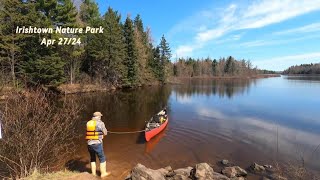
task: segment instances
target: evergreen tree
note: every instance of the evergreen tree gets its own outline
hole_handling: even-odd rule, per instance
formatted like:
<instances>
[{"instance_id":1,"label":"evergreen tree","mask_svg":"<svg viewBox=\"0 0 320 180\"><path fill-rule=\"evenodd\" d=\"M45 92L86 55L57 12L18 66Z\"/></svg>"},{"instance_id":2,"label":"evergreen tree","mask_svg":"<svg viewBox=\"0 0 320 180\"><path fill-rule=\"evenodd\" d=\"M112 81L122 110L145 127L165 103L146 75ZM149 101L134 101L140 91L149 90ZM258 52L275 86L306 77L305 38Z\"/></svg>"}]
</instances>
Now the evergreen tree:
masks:
<instances>
[{"instance_id":1,"label":"evergreen tree","mask_svg":"<svg viewBox=\"0 0 320 180\"><path fill-rule=\"evenodd\" d=\"M93 1L95 0L84 0L80 7L80 18L82 21L84 23L89 25L98 20L100 17L98 5Z\"/></svg>"},{"instance_id":2,"label":"evergreen tree","mask_svg":"<svg viewBox=\"0 0 320 180\"><path fill-rule=\"evenodd\" d=\"M84 0L80 7L80 19L82 23L86 26L86 25L90 26L95 27L99 24L101 24L101 22L98 5L93 1L95 0ZM95 38L95 34L86 34L84 38L82 39L82 43L84 47L85 51L84 56L84 61L82 62L81 69L84 72L89 74L92 78L94 74L93 65L94 58L90 51L90 45L91 40Z\"/></svg>"},{"instance_id":3,"label":"evergreen tree","mask_svg":"<svg viewBox=\"0 0 320 180\"><path fill-rule=\"evenodd\" d=\"M162 82L165 82L166 78L167 78L168 68L167 66L171 57L171 51L169 45L166 40L164 36L164 34L161 39L161 41L159 45L160 55L160 70L161 74L160 75L160 79L158 79Z\"/></svg>"},{"instance_id":4,"label":"evergreen tree","mask_svg":"<svg viewBox=\"0 0 320 180\"><path fill-rule=\"evenodd\" d=\"M21 46L26 36L22 34L16 34L15 31L17 26L22 25L26 18L22 12L24 12L25 5L20 2L21 1L15 0L1 0L0 18L1 22L0 27L1 31L0 32L0 52L1 62L10 67L9 69L13 86L16 86L16 75L17 67L21 60L22 53Z\"/></svg>"},{"instance_id":5,"label":"evergreen tree","mask_svg":"<svg viewBox=\"0 0 320 180\"><path fill-rule=\"evenodd\" d=\"M65 71L67 76L68 74L70 84L73 84L76 78L79 73L79 71L81 63L81 58L84 52L84 48L78 45L65 45L59 47L59 53L63 60L65 60ZM58 0L58 4L57 4L55 16L54 20L56 21L52 24L55 24L64 27L78 27L81 25L77 23L77 15L78 13L74 5L71 1L72 0ZM59 34L60 37L67 38L78 38L81 36L78 34L65 34L61 35Z\"/></svg>"},{"instance_id":6,"label":"evergreen tree","mask_svg":"<svg viewBox=\"0 0 320 180\"><path fill-rule=\"evenodd\" d=\"M225 68L224 72L230 75L234 75L235 71L235 61L233 57L231 56L229 56L226 62Z\"/></svg>"},{"instance_id":7,"label":"evergreen tree","mask_svg":"<svg viewBox=\"0 0 320 180\"><path fill-rule=\"evenodd\" d=\"M134 21L135 43L135 45L137 49L138 71L139 81L142 83L147 80L151 78L151 70L149 66L147 66L148 62L148 58L150 58L151 50L150 45L147 39L147 33L145 32L144 31L143 23L141 18L140 15L137 15Z\"/></svg>"},{"instance_id":8,"label":"evergreen tree","mask_svg":"<svg viewBox=\"0 0 320 180\"><path fill-rule=\"evenodd\" d=\"M215 58L212 62L212 68L213 76L217 76L219 74L218 69L218 63L216 59Z\"/></svg>"},{"instance_id":9,"label":"evergreen tree","mask_svg":"<svg viewBox=\"0 0 320 180\"><path fill-rule=\"evenodd\" d=\"M124 26L124 33L125 41L126 49L125 47L126 52L125 63L127 67L127 78L125 79L130 85L134 85L137 81L137 52L134 39L134 30L132 21L129 16L126 19Z\"/></svg>"},{"instance_id":10,"label":"evergreen tree","mask_svg":"<svg viewBox=\"0 0 320 180\"><path fill-rule=\"evenodd\" d=\"M127 78L127 73L126 68L124 64L125 54L125 47L124 40L121 23L120 24L121 16L109 6L108 10L102 19L97 19L89 20L91 24L94 24L94 26L101 26L105 28L103 34L98 34L88 35L87 52L88 53L86 66L90 67L91 75L97 76L102 84L102 80L116 84L121 83L122 79ZM88 14L83 12L82 14Z\"/></svg>"},{"instance_id":11,"label":"evergreen tree","mask_svg":"<svg viewBox=\"0 0 320 180\"><path fill-rule=\"evenodd\" d=\"M56 44L51 46L46 47L39 44L43 38L50 39L54 39L60 36L56 34L40 34L40 36L32 36L28 38L28 42L24 48L24 62L21 67L21 73L23 73L26 79L29 84L41 84L49 86L56 86L64 82L65 82L65 73L64 75L65 62L58 53L59 49ZM58 6L58 2L53 0L44 1L40 0L35 3L33 2L29 2L30 9L35 9L36 13L32 18L32 26L41 27L49 27L54 28L55 25L59 24L56 20L58 15L56 14Z\"/></svg>"}]
</instances>

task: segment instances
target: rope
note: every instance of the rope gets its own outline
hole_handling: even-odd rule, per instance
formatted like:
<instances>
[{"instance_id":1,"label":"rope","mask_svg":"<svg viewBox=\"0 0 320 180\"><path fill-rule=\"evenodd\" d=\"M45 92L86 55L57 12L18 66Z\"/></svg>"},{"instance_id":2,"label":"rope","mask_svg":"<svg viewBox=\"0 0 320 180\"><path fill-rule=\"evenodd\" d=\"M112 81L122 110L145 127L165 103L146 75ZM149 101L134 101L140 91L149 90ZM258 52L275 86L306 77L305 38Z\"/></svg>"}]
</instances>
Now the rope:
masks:
<instances>
[{"instance_id":1,"label":"rope","mask_svg":"<svg viewBox=\"0 0 320 180\"><path fill-rule=\"evenodd\" d=\"M108 131L107 130L108 133L117 134L124 134L137 133L144 132L147 130L140 130L138 131L134 131L122 132Z\"/></svg>"}]
</instances>

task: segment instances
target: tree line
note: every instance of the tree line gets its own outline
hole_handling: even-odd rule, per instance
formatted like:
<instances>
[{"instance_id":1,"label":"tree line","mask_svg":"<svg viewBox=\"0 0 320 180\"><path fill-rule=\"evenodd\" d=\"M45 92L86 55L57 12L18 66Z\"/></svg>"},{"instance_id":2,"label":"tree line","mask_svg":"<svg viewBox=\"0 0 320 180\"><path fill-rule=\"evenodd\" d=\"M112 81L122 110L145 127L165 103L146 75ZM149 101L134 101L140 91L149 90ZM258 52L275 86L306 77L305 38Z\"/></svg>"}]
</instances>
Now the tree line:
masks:
<instances>
[{"instance_id":1,"label":"tree line","mask_svg":"<svg viewBox=\"0 0 320 180\"><path fill-rule=\"evenodd\" d=\"M250 60L236 60L234 57L230 56L226 58L214 59L209 58L204 59L184 58L179 58L173 65L173 72L175 76L181 77L212 76L248 76L253 75L259 73L263 73L262 71L257 69L258 68L253 66Z\"/></svg>"},{"instance_id":2,"label":"tree line","mask_svg":"<svg viewBox=\"0 0 320 180\"><path fill-rule=\"evenodd\" d=\"M283 74L320 74L320 63L315 63L317 64L310 63L312 64L304 64L292 66L287 69L283 71Z\"/></svg>"},{"instance_id":3,"label":"tree line","mask_svg":"<svg viewBox=\"0 0 320 180\"><path fill-rule=\"evenodd\" d=\"M170 66L169 60L171 56L170 47L163 35L159 45L153 45L150 28L145 28L143 22L139 14L133 19L128 15L123 23L121 20L121 14L109 7L106 13L101 16L98 9L98 6L94 0L84 0L78 12L71 0L0 0L0 17L1 21L0 28L0 53L1 81L17 86L22 85L34 85L57 86L63 83L75 83L81 81L88 83L98 83L102 84L106 83L124 86L133 86L155 81L159 81L164 82L169 74ZM102 26L105 31L101 34L28 34L15 34L16 26L35 27L47 27L56 28L57 26L66 27L97 27ZM81 38L81 45L54 45L47 47L39 44L43 38L51 39L60 37L72 37Z\"/></svg>"},{"instance_id":4,"label":"tree line","mask_svg":"<svg viewBox=\"0 0 320 180\"><path fill-rule=\"evenodd\" d=\"M274 73L270 71L259 70L251 64L250 60L237 60L231 56L226 58L214 59L208 58L204 59L180 58L171 63L171 50L166 39L163 35L159 44L155 45L152 39L151 28L145 27L140 14L133 18L128 15L123 22L119 12L109 7L103 15L99 14L98 4L93 0L84 0L78 11L71 0L0 0L0 48L0 83L20 87L40 85L49 86L57 86L63 83L105 84L111 84L115 86L134 86L153 83L157 81L164 83L172 76L184 77L205 76L249 76L259 73ZM60 27L103 27L104 31L100 34L21 34L15 32L17 26L21 27L25 26L53 28ZM81 39L81 45L59 45L55 44L47 47L39 44L43 38L50 39L62 38L71 37Z\"/></svg>"}]
</instances>

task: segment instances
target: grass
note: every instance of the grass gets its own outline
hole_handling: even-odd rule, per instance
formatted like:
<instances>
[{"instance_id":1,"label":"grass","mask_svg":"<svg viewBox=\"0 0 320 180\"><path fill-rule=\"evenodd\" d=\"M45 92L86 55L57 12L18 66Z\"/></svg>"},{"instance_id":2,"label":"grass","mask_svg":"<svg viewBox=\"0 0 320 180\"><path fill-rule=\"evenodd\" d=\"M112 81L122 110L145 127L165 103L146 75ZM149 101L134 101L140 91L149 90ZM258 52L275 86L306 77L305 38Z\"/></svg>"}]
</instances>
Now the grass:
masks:
<instances>
[{"instance_id":1,"label":"grass","mask_svg":"<svg viewBox=\"0 0 320 180\"><path fill-rule=\"evenodd\" d=\"M26 180L39 180L56 179L64 179L73 176L78 175L81 173L77 172L66 170L59 171L51 173L40 173L39 171L35 170L31 175L26 178L23 179Z\"/></svg>"}]
</instances>

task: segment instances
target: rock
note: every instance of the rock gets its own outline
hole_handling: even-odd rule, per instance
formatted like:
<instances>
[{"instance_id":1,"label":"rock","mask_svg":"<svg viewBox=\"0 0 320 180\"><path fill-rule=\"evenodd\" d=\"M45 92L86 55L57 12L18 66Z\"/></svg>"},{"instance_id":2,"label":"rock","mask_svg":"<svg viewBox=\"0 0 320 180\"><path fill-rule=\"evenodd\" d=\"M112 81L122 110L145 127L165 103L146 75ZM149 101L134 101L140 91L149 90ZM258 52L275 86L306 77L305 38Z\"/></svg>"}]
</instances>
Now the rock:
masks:
<instances>
[{"instance_id":1,"label":"rock","mask_svg":"<svg viewBox=\"0 0 320 180\"><path fill-rule=\"evenodd\" d=\"M206 163L199 163L198 165L197 163L194 169L194 177L198 179L199 180L204 180L213 179L214 172L212 168Z\"/></svg>"},{"instance_id":2,"label":"rock","mask_svg":"<svg viewBox=\"0 0 320 180\"><path fill-rule=\"evenodd\" d=\"M243 169L238 166L234 166L232 167L226 167L222 170L222 174L223 174L230 178L238 177L242 176L246 176L247 174L247 172Z\"/></svg>"},{"instance_id":3,"label":"rock","mask_svg":"<svg viewBox=\"0 0 320 180\"><path fill-rule=\"evenodd\" d=\"M269 175L266 177L269 178L271 180L287 180L287 178L283 177L278 174L274 174L276 173Z\"/></svg>"},{"instance_id":4,"label":"rock","mask_svg":"<svg viewBox=\"0 0 320 180\"><path fill-rule=\"evenodd\" d=\"M216 180L231 180L226 176L216 172L213 172L213 178L211 179Z\"/></svg>"},{"instance_id":5,"label":"rock","mask_svg":"<svg viewBox=\"0 0 320 180\"><path fill-rule=\"evenodd\" d=\"M229 178L219 173L213 171L209 164L205 163L199 163L201 164L197 164L194 169L190 172L190 178L200 180L230 180Z\"/></svg>"},{"instance_id":6,"label":"rock","mask_svg":"<svg viewBox=\"0 0 320 180\"><path fill-rule=\"evenodd\" d=\"M271 166L273 165L263 165L263 167L270 169L274 168Z\"/></svg>"},{"instance_id":7,"label":"rock","mask_svg":"<svg viewBox=\"0 0 320 180\"><path fill-rule=\"evenodd\" d=\"M165 180L165 176L164 176L163 172L155 170L150 169L145 167L145 166L141 164L137 164L133 169L131 172L131 179L134 180Z\"/></svg>"},{"instance_id":8,"label":"rock","mask_svg":"<svg viewBox=\"0 0 320 180\"><path fill-rule=\"evenodd\" d=\"M182 168L174 170L174 173L178 175L182 175L188 177L190 176L191 170L194 168L190 167L186 167L188 168Z\"/></svg>"},{"instance_id":9,"label":"rock","mask_svg":"<svg viewBox=\"0 0 320 180\"><path fill-rule=\"evenodd\" d=\"M229 161L224 159L224 160L221 161L221 164L226 166L227 165L229 164Z\"/></svg>"},{"instance_id":10,"label":"rock","mask_svg":"<svg viewBox=\"0 0 320 180\"><path fill-rule=\"evenodd\" d=\"M167 166L167 167L156 170L161 173L166 177L173 177L176 173L172 170L171 166Z\"/></svg>"},{"instance_id":11,"label":"rock","mask_svg":"<svg viewBox=\"0 0 320 180\"><path fill-rule=\"evenodd\" d=\"M250 170L255 173L258 173L265 172L265 167L262 166L256 163L254 163L250 166Z\"/></svg>"},{"instance_id":12,"label":"rock","mask_svg":"<svg viewBox=\"0 0 320 180\"><path fill-rule=\"evenodd\" d=\"M231 180L245 180L245 178L243 177L235 177L233 178L229 179Z\"/></svg>"},{"instance_id":13,"label":"rock","mask_svg":"<svg viewBox=\"0 0 320 180\"><path fill-rule=\"evenodd\" d=\"M188 177L190 176L186 176L181 174L177 174L175 175L171 178L169 179L172 180L192 180Z\"/></svg>"}]
</instances>

